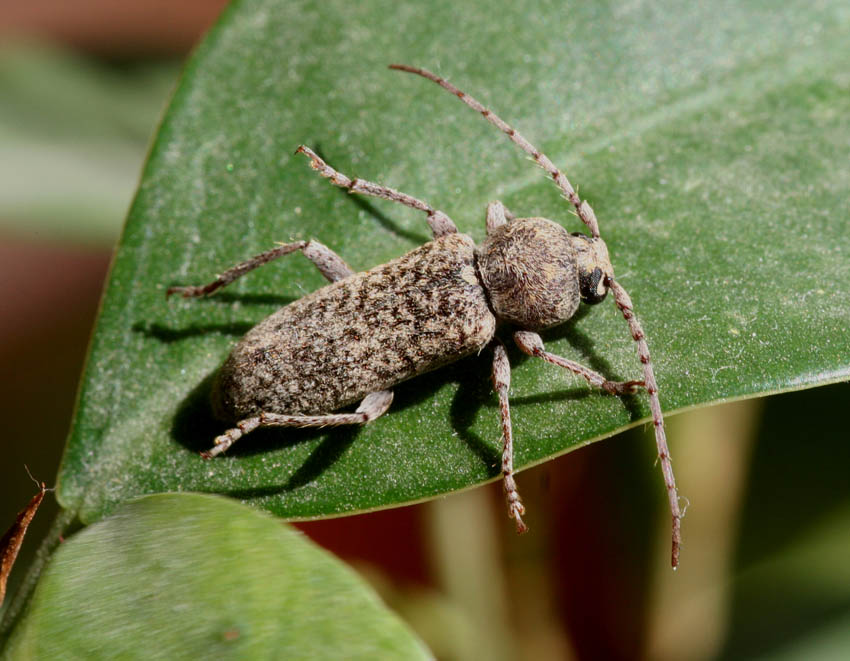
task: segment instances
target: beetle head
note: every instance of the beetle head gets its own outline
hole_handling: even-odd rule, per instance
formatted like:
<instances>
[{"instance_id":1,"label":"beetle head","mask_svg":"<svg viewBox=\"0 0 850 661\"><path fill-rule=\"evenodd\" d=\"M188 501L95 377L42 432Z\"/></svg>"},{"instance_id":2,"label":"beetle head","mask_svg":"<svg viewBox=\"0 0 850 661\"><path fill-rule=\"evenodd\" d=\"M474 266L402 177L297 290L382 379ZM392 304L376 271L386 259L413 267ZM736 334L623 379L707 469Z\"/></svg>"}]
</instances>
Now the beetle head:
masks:
<instances>
[{"instance_id":1,"label":"beetle head","mask_svg":"<svg viewBox=\"0 0 850 661\"><path fill-rule=\"evenodd\" d=\"M588 304L596 304L604 300L608 292L608 281L613 278L613 270L606 245L600 237L590 237L581 233L572 233L570 237L577 254L577 264L580 296L582 301Z\"/></svg>"}]
</instances>

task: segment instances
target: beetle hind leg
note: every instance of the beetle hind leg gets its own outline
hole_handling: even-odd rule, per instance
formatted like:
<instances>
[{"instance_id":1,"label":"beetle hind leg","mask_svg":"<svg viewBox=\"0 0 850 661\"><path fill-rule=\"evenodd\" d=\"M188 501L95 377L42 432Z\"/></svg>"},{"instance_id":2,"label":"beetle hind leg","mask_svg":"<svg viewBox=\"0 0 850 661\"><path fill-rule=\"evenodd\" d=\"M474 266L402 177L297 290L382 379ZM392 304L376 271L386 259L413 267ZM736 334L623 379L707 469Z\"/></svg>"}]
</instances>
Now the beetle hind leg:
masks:
<instances>
[{"instance_id":1,"label":"beetle hind leg","mask_svg":"<svg viewBox=\"0 0 850 661\"><path fill-rule=\"evenodd\" d=\"M281 427L314 428L333 427L347 425L361 425L366 424L386 413L393 401L393 393L390 389L371 393L363 399L354 413L339 413L323 415L291 415L267 412L241 420L235 426L216 438L212 448L201 453L202 457L209 459L224 452L243 436L261 427Z\"/></svg>"}]
</instances>

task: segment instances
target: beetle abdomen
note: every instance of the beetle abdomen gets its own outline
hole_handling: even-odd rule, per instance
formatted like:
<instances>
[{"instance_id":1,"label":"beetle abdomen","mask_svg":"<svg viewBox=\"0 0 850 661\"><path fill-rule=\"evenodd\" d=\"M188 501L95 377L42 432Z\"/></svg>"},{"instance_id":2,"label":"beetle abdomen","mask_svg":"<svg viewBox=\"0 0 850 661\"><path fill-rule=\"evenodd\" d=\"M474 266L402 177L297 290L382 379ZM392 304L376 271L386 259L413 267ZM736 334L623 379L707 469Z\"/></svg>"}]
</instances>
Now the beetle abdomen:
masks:
<instances>
[{"instance_id":1,"label":"beetle abdomen","mask_svg":"<svg viewBox=\"0 0 850 661\"><path fill-rule=\"evenodd\" d=\"M296 414L328 413L359 400L369 393L389 388L407 379L439 367L483 348L493 338L496 323L475 270L474 242L465 234L449 234L426 244L393 261L328 285L286 306L255 326L238 344L220 370L213 387L212 402L216 417L233 422L263 411Z\"/></svg>"}]
</instances>

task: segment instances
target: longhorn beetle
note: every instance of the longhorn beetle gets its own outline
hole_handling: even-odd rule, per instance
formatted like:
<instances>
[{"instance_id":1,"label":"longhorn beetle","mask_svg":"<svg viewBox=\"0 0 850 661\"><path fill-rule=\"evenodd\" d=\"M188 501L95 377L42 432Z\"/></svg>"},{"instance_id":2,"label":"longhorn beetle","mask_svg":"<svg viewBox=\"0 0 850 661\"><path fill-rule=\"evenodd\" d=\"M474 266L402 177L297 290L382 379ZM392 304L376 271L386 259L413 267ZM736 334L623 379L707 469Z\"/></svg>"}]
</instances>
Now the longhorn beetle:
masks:
<instances>
[{"instance_id":1,"label":"longhorn beetle","mask_svg":"<svg viewBox=\"0 0 850 661\"><path fill-rule=\"evenodd\" d=\"M315 240L285 243L232 267L205 286L176 286L166 291L188 297L206 296L273 259L299 250L332 283L282 308L257 325L236 346L214 379L211 396L214 415L234 426L215 439L213 448L201 454L208 459L225 451L244 435L260 427L321 427L369 423L390 409L394 385L489 347L493 350L492 381L499 400L503 444L502 473L508 511L520 533L527 530L522 518L525 511L513 476L513 442L509 403L510 367L505 347L494 334L499 323L512 325L514 342L525 353L571 371L612 395L625 395L644 388L648 394L660 462L672 515L672 567L678 566L681 515L656 382L645 337L626 290L617 282L594 212L551 161L502 119L447 81L424 69L403 65L389 65L394 69L423 76L449 91L499 129L549 174L591 234L571 233L546 218L517 218L499 201L489 203L486 214L486 241L478 247L442 212L416 198L396 190L338 172L305 145L295 151L308 157L312 168L335 185L355 193L387 199L425 212L434 239L397 259L362 273L355 273L337 254ZM643 367L643 381L614 382L582 365L546 351L538 331L565 322L575 314L580 301L593 305L602 301L609 291L628 325ZM358 401L355 412L335 412Z\"/></svg>"}]
</instances>

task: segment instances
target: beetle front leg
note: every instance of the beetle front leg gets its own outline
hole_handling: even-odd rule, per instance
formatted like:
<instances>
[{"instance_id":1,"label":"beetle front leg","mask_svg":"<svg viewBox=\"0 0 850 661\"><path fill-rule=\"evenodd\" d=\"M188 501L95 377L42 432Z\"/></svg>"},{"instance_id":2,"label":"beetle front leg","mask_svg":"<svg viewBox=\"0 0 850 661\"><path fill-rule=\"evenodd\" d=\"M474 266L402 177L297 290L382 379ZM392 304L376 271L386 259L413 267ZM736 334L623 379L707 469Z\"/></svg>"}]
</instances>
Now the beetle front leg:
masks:
<instances>
[{"instance_id":1,"label":"beetle front leg","mask_svg":"<svg viewBox=\"0 0 850 661\"><path fill-rule=\"evenodd\" d=\"M607 380L604 376L578 363L546 351L542 339L539 334L529 331L516 331L513 336L518 347L525 353L531 356L537 357L566 369L586 379L590 385L600 388L613 395L623 395L636 393L638 388L645 387L644 381L631 381L619 382Z\"/></svg>"},{"instance_id":2,"label":"beetle front leg","mask_svg":"<svg viewBox=\"0 0 850 661\"><path fill-rule=\"evenodd\" d=\"M213 448L200 454L207 459L223 453L244 435L262 427L281 427L314 428L333 427L347 425L362 425L368 423L386 413L393 401L393 393L390 389L371 393L363 399L355 412L320 415L292 415L269 412L262 412L255 416L241 420L236 425L215 439Z\"/></svg>"},{"instance_id":3,"label":"beetle front leg","mask_svg":"<svg viewBox=\"0 0 850 661\"><path fill-rule=\"evenodd\" d=\"M492 371L492 380L494 389L498 393L501 421L503 446L502 463L503 485L508 507L509 516L515 520L517 533L525 533L528 529L521 517L526 512L518 492L513 472L513 441L509 401L510 373L510 366L506 350L503 344L497 340L494 349L494 357Z\"/></svg>"}]
</instances>

